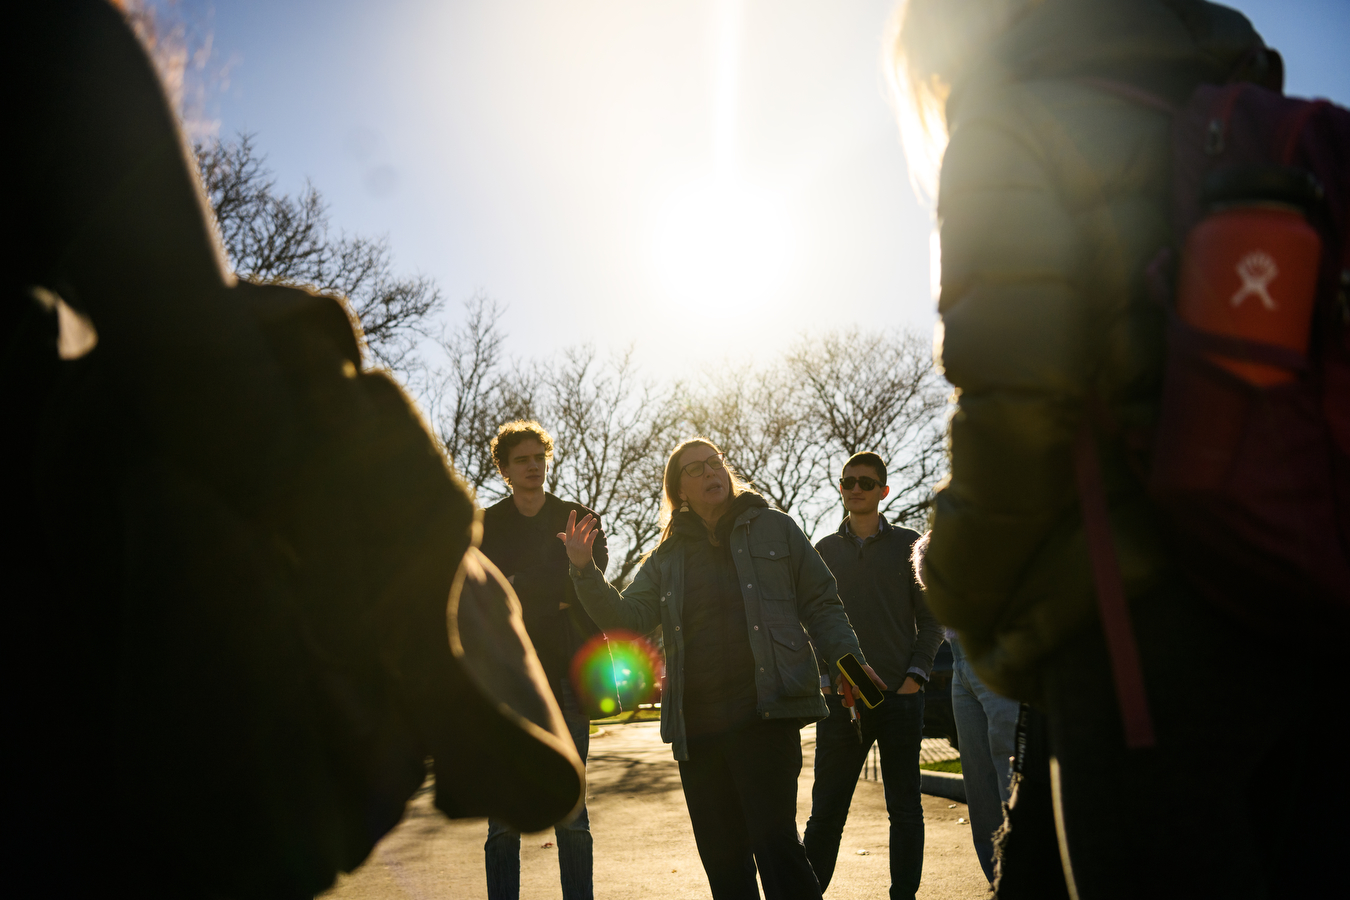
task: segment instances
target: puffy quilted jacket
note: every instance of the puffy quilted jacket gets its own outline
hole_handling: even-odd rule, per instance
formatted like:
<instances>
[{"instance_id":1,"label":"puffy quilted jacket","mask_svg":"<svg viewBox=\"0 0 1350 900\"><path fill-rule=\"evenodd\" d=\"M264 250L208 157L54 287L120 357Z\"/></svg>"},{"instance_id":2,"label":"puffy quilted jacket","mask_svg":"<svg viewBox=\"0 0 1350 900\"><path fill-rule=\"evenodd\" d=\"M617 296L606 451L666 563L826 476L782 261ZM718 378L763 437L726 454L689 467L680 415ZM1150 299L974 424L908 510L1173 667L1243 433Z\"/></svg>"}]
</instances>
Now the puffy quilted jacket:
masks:
<instances>
[{"instance_id":1,"label":"puffy quilted jacket","mask_svg":"<svg viewBox=\"0 0 1350 900\"><path fill-rule=\"evenodd\" d=\"M1189 0L1045 0L1015 22L969 75L954 85L946 106L950 135L940 180L942 366L960 401L950 426L951 472L938 494L924 572L932 608L955 629L981 677L998 691L1023 699L1037 698L1036 663L1096 617L1094 591L1070 463L1070 442L1091 405L1114 427L1097 431L1112 525L1127 593L1134 597L1168 575L1169 561L1153 511L1117 433L1146 429L1156 415L1163 363L1163 314L1146 295L1142 272L1157 249L1168 242L1169 120L1165 114L1092 84L1092 79L1124 81L1181 103L1199 83L1265 77L1278 62L1242 15L1225 7Z\"/></svg>"}]
</instances>

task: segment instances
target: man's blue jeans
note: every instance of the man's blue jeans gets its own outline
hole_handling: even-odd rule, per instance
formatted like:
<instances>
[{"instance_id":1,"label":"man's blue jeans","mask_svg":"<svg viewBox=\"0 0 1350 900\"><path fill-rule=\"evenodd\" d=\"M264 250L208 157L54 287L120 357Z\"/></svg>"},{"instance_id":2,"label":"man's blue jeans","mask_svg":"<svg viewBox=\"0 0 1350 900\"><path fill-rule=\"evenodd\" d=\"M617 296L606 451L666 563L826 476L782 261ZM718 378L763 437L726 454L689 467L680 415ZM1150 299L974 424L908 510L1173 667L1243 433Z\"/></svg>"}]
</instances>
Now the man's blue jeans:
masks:
<instances>
[{"instance_id":1,"label":"man's blue jeans","mask_svg":"<svg viewBox=\"0 0 1350 900\"><path fill-rule=\"evenodd\" d=\"M874 741L879 747L889 826L890 900L912 900L920 884L924 843L924 828L918 764L922 735L924 707L924 693L900 694L885 692L885 701L873 710L859 704L864 741L860 742L839 696L826 695L831 715L818 723L811 814L805 830L805 849L823 891L828 886L835 868L842 833L858 778Z\"/></svg>"},{"instance_id":2,"label":"man's blue jeans","mask_svg":"<svg viewBox=\"0 0 1350 900\"><path fill-rule=\"evenodd\" d=\"M558 853L563 900L593 900L593 845L587 810L584 804L577 816L571 821L554 826ZM520 892L520 833L503 822L490 819L485 849L488 900L518 900ZM569 733L584 764L588 756L590 720L576 700L565 679L557 695Z\"/></svg>"},{"instance_id":3,"label":"man's blue jeans","mask_svg":"<svg viewBox=\"0 0 1350 900\"><path fill-rule=\"evenodd\" d=\"M970 816L972 840L986 878L992 882L994 874L993 835L1003 822L1003 805L1009 798L1012 757L1015 751L1015 734L1020 704L989 689L976 677L956 640L950 640L953 655L952 702L958 734L964 783Z\"/></svg>"}]
</instances>

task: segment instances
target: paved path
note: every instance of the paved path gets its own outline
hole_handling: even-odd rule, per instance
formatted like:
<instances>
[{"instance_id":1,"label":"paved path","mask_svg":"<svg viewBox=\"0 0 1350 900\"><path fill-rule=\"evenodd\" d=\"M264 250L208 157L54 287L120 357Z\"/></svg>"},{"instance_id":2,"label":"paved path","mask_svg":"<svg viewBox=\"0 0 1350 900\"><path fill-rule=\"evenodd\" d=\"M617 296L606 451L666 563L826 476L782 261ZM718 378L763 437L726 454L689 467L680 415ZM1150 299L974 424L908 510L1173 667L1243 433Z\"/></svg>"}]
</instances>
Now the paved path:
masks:
<instances>
[{"instance_id":1,"label":"paved path","mask_svg":"<svg viewBox=\"0 0 1350 900\"><path fill-rule=\"evenodd\" d=\"M709 898L709 892L690 828L677 768L668 746L660 741L656 723L610 726L590 741L588 805L595 845L595 897L600 900ZM482 849L486 831L485 819L450 821L434 811L429 790L415 797L402 824L379 844L366 864L324 895L325 900L398 900L402 898L460 898L486 900ZM982 900L988 889L972 848L965 805L925 795L926 845L921 900ZM887 824L881 783L864 780L858 785L828 900L886 898L888 889ZM554 836L551 831L522 838L522 900L561 900ZM815 728L802 731L804 765L799 787L798 824L802 829L809 813Z\"/></svg>"}]
</instances>

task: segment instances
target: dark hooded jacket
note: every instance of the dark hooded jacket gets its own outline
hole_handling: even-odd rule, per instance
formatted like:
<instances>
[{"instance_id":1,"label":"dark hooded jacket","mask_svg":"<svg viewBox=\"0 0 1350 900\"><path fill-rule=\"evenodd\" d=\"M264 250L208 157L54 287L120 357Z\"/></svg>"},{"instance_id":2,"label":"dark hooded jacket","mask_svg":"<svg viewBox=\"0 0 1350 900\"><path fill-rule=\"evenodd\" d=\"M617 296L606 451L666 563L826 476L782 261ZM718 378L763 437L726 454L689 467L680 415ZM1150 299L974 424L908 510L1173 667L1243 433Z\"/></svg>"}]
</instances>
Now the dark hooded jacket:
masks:
<instances>
[{"instance_id":1,"label":"dark hooded jacket","mask_svg":"<svg viewBox=\"0 0 1350 900\"><path fill-rule=\"evenodd\" d=\"M1029 6L948 97L949 142L940 178L942 368L960 399L950 427L951 474L938 492L924 574L933 611L957 631L980 676L998 691L1027 700L1037 697L1036 664L1077 630L1096 620L1094 592L1070 463L1069 447L1091 401L1122 431L1147 429L1158 409L1163 358L1163 314L1146 296L1142 273L1153 254L1173 238L1169 231L1169 121L1166 114L1090 83L1092 78L1127 82L1181 104L1199 83L1242 78L1270 83L1278 63L1241 13L1217 5L1179 0L1046 0ZM1157 517L1120 439L1097 431L1115 544L1128 594L1135 597L1172 574Z\"/></svg>"},{"instance_id":2,"label":"dark hooded jacket","mask_svg":"<svg viewBox=\"0 0 1350 900\"><path fill-rule=\"evenodd\" d=\"M482 551L511 583L521 605L524 623L550 685L557 696L562 680L568 678L572 659L587 641L601 632L579 604L570 578L565 548L556 535L565 530L569 515L575 511L577 520L596 513L580 504L564 501L546 492L544 507L533 517L522 516L510 495L484 511ZM598 528L593 553L600 572L607 567L608 555L604 533ZM598 710L590 710L597 718L604 714Z\"/></svg>"}]
</instances>

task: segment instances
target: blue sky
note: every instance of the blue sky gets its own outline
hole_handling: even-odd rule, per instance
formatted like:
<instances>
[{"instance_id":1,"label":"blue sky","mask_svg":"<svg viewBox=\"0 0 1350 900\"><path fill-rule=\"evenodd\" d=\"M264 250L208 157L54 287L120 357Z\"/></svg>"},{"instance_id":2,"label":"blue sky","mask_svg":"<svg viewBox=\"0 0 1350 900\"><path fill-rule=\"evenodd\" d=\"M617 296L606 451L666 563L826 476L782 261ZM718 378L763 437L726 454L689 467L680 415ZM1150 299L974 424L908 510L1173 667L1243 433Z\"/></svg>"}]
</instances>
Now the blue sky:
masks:
<instances>
[{"instance_id":1,"label":"blue sky","mask_svg":"<svg viewBox=\"0 0 1350 900\"><path fill-rule=\"evenodd\" d=\"M207 101L223 135L252 131L282 186L295 189L309 177L330 201L335 224L353 231L388 235L400 268L435 276L449 300L447 319L454 320L461 300L480 290L507 305L511 352L537 356L585 340L604 348L635 343L651 370L687 375L693 367L742 352L738 334L754 332L763 346L778 347L805 329L826 326L931 327L928 215L913 198L880 76L880 34L892 0L686 0L679 2L512 0L497 2L238 0L209 7L187 0L189 11L211 30L215 61L228 63L229 81ZM1287 60L1288 92L1350 103L1350 70L1343 37L1350 32L1350 0L1245 0L1236 4Z\"/></svg>"}]
</instances>

